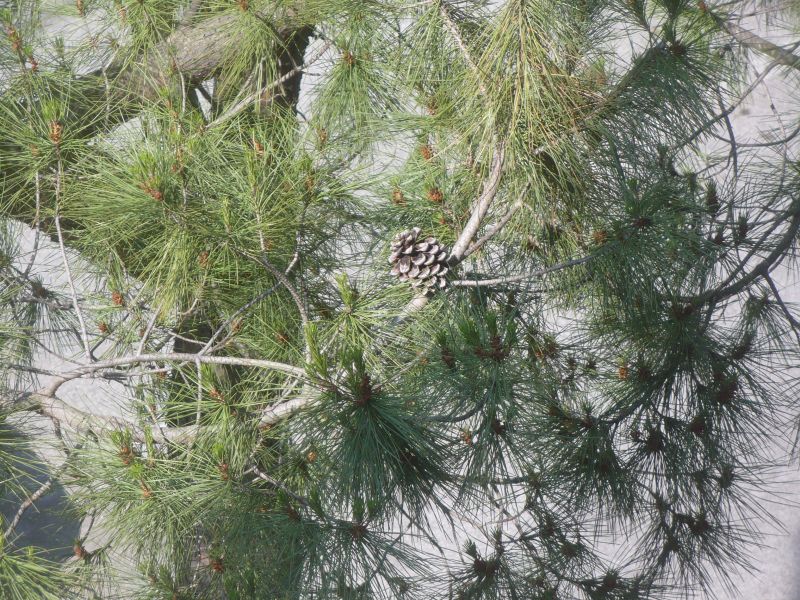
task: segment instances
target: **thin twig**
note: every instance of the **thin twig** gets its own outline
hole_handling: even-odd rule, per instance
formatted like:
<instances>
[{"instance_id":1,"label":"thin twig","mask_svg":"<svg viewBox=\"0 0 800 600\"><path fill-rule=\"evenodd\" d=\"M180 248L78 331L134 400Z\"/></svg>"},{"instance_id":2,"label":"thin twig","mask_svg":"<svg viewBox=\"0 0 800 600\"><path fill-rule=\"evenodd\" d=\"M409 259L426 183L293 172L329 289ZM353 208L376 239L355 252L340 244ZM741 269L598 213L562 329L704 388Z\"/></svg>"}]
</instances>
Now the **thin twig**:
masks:
<instances>
[{"instance_id":1,"label":"thin twig","mask_svg":"<svg viewBox=\"0 0 800 600\"><path fill-rule=\"evenodd\" d=\"M288 489L284 484L264 473L255 466L247 471L255 473L258 478L266 482L272 486L282 491L291 497L304 507L309 506L309 501L304 497Z\"/></svg>"},{"instance_id":2,"label":"thin twig","mask_svg":"<svg viewBox=\"0 0 800 600\"><path fill-rule=\"evenodd\" d=\"M788 321L792 330L800 346L800 321L797 320L791 312L783 300L778 289L771 276L767 273L765 274L765 278L778 304Z\"/></svg>"},{"instance_id":3,"label":"thin twig","mask_svg":"<svg viewBox=\"0 0 800 600\"><path fill-rule=\"evenodd\" d=\"M311 360L310 344L307 339L309 320L307 311L302 298L293 285L282 271L275 267L267 257L265 252L257 260L268 271L286 288L296 305L299 313L303 330L302 333L305 341L304 346L304 355L307 361Z\"/></svg>"},{"instance_id":4,"label":"thin twig","mask_svg":"<svg viewBox=\"0 0 800 600\"><path fill-rule=\"evenodd\" d=\"M23 275L26 279L28 277L35 263L38 253L41 231L41 178L38 170L35 175L35 210L34 225L35 233L31 255Z\"/></svg>"},{"instance_id":5,"label":"thin twig","mask_svg":"<svg viewBox=\"0 0 800 600\"><path fill-rule=\"evenodd\" d=\"M207 128L215 127L229 120L244 110L248 105L256 100L266 92L278 87L319 60L330 47L333 43L328 41L302 65L292 69L276 80L262 88L250 94L235 104L221 115L208 124Z\"/></svg>"},{"instance_id":6,"label":"thin twig","mask_svg":"<svg viewBox=\"0 0 800 600\"><path fill-rule=\"evenodd\" d=\"M60 217L59 213L62 171L62 166L59 154L58 164L56 174L55 195L56 207L54 219L60 251L66 276L68 280L74 309L79 323L82 342L87 360L90 362L94 360L90 347L88 333L78 299L76 289L67 257L63 234L60 223Z\"/></svg>"},{"instance_id":7,"label":"thin twig","mask_svg":"<svg viewBox=\"0 0 800 600\"><path fill-rule=\"evenodd\" d=\"M48 492L54 483L54 477L49 477L35 492L24 501L21 504L14 517L4 532L3 536L7 541L23 517L25 513L34 503Z\"/></svg>"},{"instance_id":8,"label":"thin twig","mask_svg":"<svg viewBox=\"0 0 800 600\"><path fill-rule=\"evenodd\" d=\"M455 22L453 21L447 5L443 0L439 0L439 12L445 26L458 47L468 67L475 75L478 80L478 88L481 95L485 96L487 93L487 89L477 65L473 59L465 43Z\"/></svg>"},{"instance_id":9,"label":"thin twig","mask_svg":"<svg viewBox=\"0 0 800 600\"><path fill-rule=\"evenodd\" d=\"M149 321L137 347L137 355L143 353L148 339L154 327L157 320L158 315L158 311L154 310L152 315Z\"/></svg>"},{"instance_id":10,"label":"thin twig","mask_svg":"<svg viewBox=\"0 0 800 600\"><path fill-rule=\"evenodd\" d=\"M202 411L203 388L202 381L202 374L201 363L198 356L195 360L197 379L197 395L196 418L195 425L199 428L201 419Z\"/></svg>"},{"instance_id":11,"label":"thin twig","mask_svg":"<svg viewBox=\"0 0 800 600\"><path fill-rule=\"evenodd\" d=\"M530 184L527 184L522 193L514 203L490 230L469 247L464 253L463 258L466 258L481 248L485 243L489 241L503 229L523 205L525 196L530 188Z\"/></svg>"},{"instance_id":12,"label":"thin twig","mask_svg":"<svg viewBox=\"0 0 800 600\"><path fill-rule=\"evenodd\" d=\"M57 376L54 382L38 393L48 396L52 395L66 382L102 371L136 364L147 363L180 362L191 363L198 361L204 364L210 364L240 366L273 370L297 377L304 378L306 373L302 368L274 361L227 356L211 356L189 353L165 353L163 354L147 354L123 357L97 362L87 365L83 365L67 373ZM113 378L114 372L110 371L101 375L107 378Z\"/></svg>"},{"instance_id":13,"label":"thin twig","mask_svg":"<svg viewBox=\"0 0 800 600\"><path fill-rule=\"evenodd\" d=\"M508 276L493 279L473 280L455 280L449 284L455 287L480 287L501 285L509 283L517 283L543 276L547 274L585 263L594 257L594 255L588 255L584 257L567 261L542 269L528 273Z\"/></svg>"},{"instance_id":14,"label":"thin twig","mask_svg":"<svg viewBox=\"0 0 800 600\"><path fill-rule=\"evenodd\" d=\"M758 86L775 67L779 66L779 62L772 62L764 70L744 91L735 101L720 113L711 118L704 123L688 137L680 141L675 147L677 148L685 146L699 137L711 127L720 121L726 118L738 108L744 101Z\"/></svg>"},{"instance_id":15,"label":"thin twig","mask_svg":"<svg viewBox=\"0 0 800 600\"><path fill-rule=\"evenodd\" d=\"M777 64L800 70L800 57L789 51L765 39L733 22L725 20L719 17L715 17L717 24L725 31L739 42L744 47L754 50L772 57Z\"/></svg>"},{"instance_id":16,"label":"thin twig","mask_svg":"<svg viewBox=\"0 0 800 600\"><path fill-rule=\"evenodd\" d=\"M501 142L496 145L492 161L492 168L489 176L484 183L483 190L472 210L468 221L452 248L450 259L452 265L458 264L463 258L468 246L477 232L484 217L497 193L502 171L505 155L504 144Z\"/></svg>"}]
</instances>

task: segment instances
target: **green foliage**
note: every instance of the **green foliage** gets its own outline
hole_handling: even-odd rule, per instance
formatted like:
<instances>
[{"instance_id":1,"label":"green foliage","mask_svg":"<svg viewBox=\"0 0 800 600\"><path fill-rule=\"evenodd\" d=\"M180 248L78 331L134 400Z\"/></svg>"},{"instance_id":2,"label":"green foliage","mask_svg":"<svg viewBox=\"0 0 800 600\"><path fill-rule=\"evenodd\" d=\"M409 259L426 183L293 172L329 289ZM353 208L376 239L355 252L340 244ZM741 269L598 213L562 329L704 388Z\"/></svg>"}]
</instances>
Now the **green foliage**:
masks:
<instances>
[{"instance_id":1,"label":"green foliage","mask_svg":"<svg viewBox=\"0 0 800 600\"><path fill-rule=\"evenodd\" d=\"M0 553L0 594L3 598L124 597L153 599L630 599L682 597L728 577L732 565L747 569L764 521L772 460L768 444L798 413L788 368L797 365L800 321L777 283L781 267L796 265L800 211L796 129L780 119L764 143L737 143L729 118L752 91L753 51L765 52L787 86L798 85L792 52L734 35L726 19L748 4L649 0L546 0L385 2L381 0L81 0L58 6L20 0L0 15L0 489L16 502L32 496L44 471L68 489L71 514L91 526L62 562L25 545L9 522ZM426 294L389 274L392 236L415 227L447 272L446 288ZM72 405L66 389L88 379L103 411L94 414ZM52 446L25 418L33 411L56 424ZM428 266L416 245L405 254L411 283ZM723 154L705 145L727 139Z\"/></svg>"}]
</instances>

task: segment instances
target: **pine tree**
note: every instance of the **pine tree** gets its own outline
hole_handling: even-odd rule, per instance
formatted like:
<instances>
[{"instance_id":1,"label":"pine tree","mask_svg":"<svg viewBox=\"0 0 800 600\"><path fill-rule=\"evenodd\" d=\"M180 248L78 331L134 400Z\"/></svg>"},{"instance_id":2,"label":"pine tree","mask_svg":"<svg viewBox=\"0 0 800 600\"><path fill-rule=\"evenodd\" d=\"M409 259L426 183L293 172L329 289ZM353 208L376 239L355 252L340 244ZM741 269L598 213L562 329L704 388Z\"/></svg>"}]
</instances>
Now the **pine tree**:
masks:
<instances>
[{"instance_id":1,"label":"pine tree","mask_svg":"<svg viewBox=\"0 0 800 600\"><path fill-rule=\"evenodd\" d=\"M766 444L798 413L787 369L799 363L800 316L782 297L777 279L800 252L800 182L796 114L775 114L759 141L737 139L730 120L770 73L798 86L798 44L778 45L747 29L749 13L797 22L791 7L763 1L611 0L191 0L17 0L0 12L0 380L2 493L19 500L0 543L0 594L3 598L292 599L627 599L684 597L747 565L759 539L771 460ZM64 561L25 543L16 526L56 484L69 490L70 511L87 526ZM24 426L33 413L53 424L59 466L35 458L49 440ZM76 408L69 392L88 380L106 413Z\"/></svg>"}]
</instances>

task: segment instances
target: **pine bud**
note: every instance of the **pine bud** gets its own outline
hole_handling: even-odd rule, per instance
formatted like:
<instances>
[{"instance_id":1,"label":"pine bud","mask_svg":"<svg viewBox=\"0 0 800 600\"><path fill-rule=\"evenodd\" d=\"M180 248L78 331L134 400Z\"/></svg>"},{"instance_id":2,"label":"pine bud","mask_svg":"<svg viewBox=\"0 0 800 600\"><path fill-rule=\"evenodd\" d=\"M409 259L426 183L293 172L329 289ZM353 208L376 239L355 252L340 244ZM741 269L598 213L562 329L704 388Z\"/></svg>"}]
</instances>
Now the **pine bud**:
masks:
<instances>
[{"instance_id":1,"label":"pine bud","mask_svg":"<svg viewBox=\"0 0 800 600\"><path fill-rule=\"evenodd\" d=\"M494 418L491 423L491 428L494 433L499 436L503 435L506 431L506 424L499 420L499 419Z\"/></svg>"},{"instance_id":2,"label":"pine bud","mask_svg":"<svg viewBox=\"0 0 800 600\"><path fill-rule=\"evenodd\" d=\"M473 566L475 573L484 577L490 577L494 575L498 566L496 560L485 560L479 557L474 559Z\"/></svg>"},{"instance_id":3,"label":"pine bud","mask_svg":"<svg viewBox=\"0 0 800 600\"><path fill-rule=\"evenodd\" d=\"M603 578L601 588L606 591L611 591L617 588L618 584L618 574L614 571L609 571Z\"/></svg>"},{"instance_id":4,"label":"pine bud","mask_svg":"<svg viewBox=\"0 0 800 600\"><path fill-rule=\"evenodd\" d=\"M688 428L691 433L698 437L702 437L706 434L707 428L707 423L705 418L701 415L696 415L693 419L689 424Z\"/></svg>"},{"instance_id":5,"label":"pine bud","mask_svg":"<svg viewBox=\"0 0 800 600\"><path fill-rule=\"evenodd\" d=\"M359 383L355 397L355 404L358 406L365 406L372 399L373 393L373 389L369 375L365 374Z\"/></svg>"},{"instance_id":6,"label":"pine bud","mask_svg":"<svg viewBox=\"0 0 800 600\"><path fill-rule=\"evenodd\" d=\"M716 214L719 209L720 205L720 201L716 186L712 181L708 186L706 192L705 199L706 207L708 211L712 216Z\"/></svg>"},{"instance_id":7,"label":"pine bud","mask_svg":"<svg viewBox=\"0 0 800 600\"><path fill-rule=\"evenodd\" d=\"M645 446L648 452L655 453L662 451L664 448L664 440L663 433L657 428L653 428L648 432L648 436L645 442Z\"/></svg>"},{"instance_id":8,"label":"pine bud","mask_svg":"<svg viewBox=\"0 0 800 600\"><path fill-rule=\"evenodd\" d=\"M8 26L6 31L8 37L11 42L11 47L14 52L18 52L22 47L22 43L20 35L18 31L12 26Z\"/></svg>"},{"instance_id":9,"label":"pine bud","mask_svg":"<svg viewBox=\"0 0 800 600\"><path fill-rule=\"evenodd\" d=\"M152 491L149 487L144 481L140 481L140 488L142 493L142 497L145 499L150 499L152 496Z\"/></svg>"},{"instance_id":10,"label":"pine bud","mask_svg":"<svg viewBox=\"0 0 800 600\"><path fill-rule=\"evenodd\" d=\"M448 368L452 369L456 367L456 362L455 357L450 349L446 347L442 347L440 352L442 361Z\"/></svg>"},{"instance_id":11,"label":"pine bud","mask_svg":"<svg viewBox=\"0 0 800 600\"><path fill-rule=\"evenodd\" d=\"M721 488L726 489L730 488L733 484L735 478L733 467L729 465L722 465L724 466L720 469L720 473L718 481Z\"/></svg>"},{"instance_id":12,"label":"pine bud","mask_svg":"<svg viewBox=\"0 0 800 600\"><path fill-rule=\"evenodd\" d=\"M62 140L63 126L59 122L54 120L50 122L49 127L49 135L50 139L55 145L59 145Z\"/></svg>"},{"instance_id":13,"label":"pine bud","mask_svg":"<svg viewBox=\"0 0 800 600\"><path fill-rule=\"evenodd\" d=\"M367 533L367 529L365 525L361 523L352 523L350 531L352 538L356 541L360 541Z\"/></svg>"},{"instance_id":14,"label":"pine bud","mask_svg":"<svg viewBox=\"0 0 800 600\"><path fill-rule=\"evenodd\" d=\"M126 445L120 447L118 454L121 460L124 465L128 466L133 462L134 454L130 447Z\"/></svg>"},{"instance_id":15,"label":"pine bud","mask_svg":"<svg viewBox=\"0 0 800 600\"><path fill-rule=\"evenodd\" d=\"M437 102L435 98L430 98L426 106L426 110L428 115L432 116L436 115L438 111L438 107Z\"/></svg>"},{"instance_id":16,"label":"pine bud","mask_svg":"<svg viewBox=\"0 0 800 600\"><path fill-rule=\"evenodd\" d=\"M606 230L597 230L593 232L593 240L596 246L601 246L607 242L608 236Z\"/></svg>"},{"instance_id":17,"label":"pine bud","mask_svg":"<svg viewBox=\"0 0 800 600\"><path fill-rule=\"evenodd\" d=\"M669 50L674 56L678 57L682 57L686 55L688 51L687 46L681 42L675 41L669 45Z\"/></svg>"},{"instance_id":18,"label":"pine bud","mask_svg":"<svg viewBox=\"0 0 800 600\"><path fill-rule=\"evenodd\" d=\"M73 548L73 552L76 558L80 559L84 559L88 556L88 552L79 540L74 543Z\"/></svg>"},{"instance_id":19,"label":"pine bud","mask_svg":"<svg viewBox=\"0 0 800 600\"><path fill-rule=\"evenodd\" d=\"M738 381L734 376L722 382L713 399L717 402L717 403L724 406L730 404L733 400L738 389Z\"/></svg>"},{"instance_id":20,"label":"pine bud","mask_svg":"<svg viewBox=\"0 0 800 600\"><path fill-rule=\"evenodd\" d=\"M444 198L443 193L439 188L434 187L427 191L427 196L430 201L438 204L442 202Z\"/></svg>"}]
</instances>

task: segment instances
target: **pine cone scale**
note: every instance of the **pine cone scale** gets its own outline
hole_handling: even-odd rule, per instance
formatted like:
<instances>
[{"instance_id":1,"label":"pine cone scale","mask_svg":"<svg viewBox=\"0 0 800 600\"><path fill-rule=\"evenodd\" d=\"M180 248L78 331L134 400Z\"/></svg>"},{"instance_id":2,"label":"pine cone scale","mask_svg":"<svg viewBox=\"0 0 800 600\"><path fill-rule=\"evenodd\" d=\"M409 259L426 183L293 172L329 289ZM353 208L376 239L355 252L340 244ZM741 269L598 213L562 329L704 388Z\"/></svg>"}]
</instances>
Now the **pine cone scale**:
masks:
<instances>
[{"instance_id":1,"label":"pine cone scale","mask_svg":"<svg viewBox=\"0 0 800 600\"><path fill-rule=\"evenodd\" d=\"M392 266L390 273L401 281L408 281L414 289L424 285L428 294L436 289L444 289L447 285L446 275L449 270L446 263L449 256L449 250L434 237L419 238L421 229L416 227L397 234L391 243L389 261Z\"/></svg>"}]
</instances>

